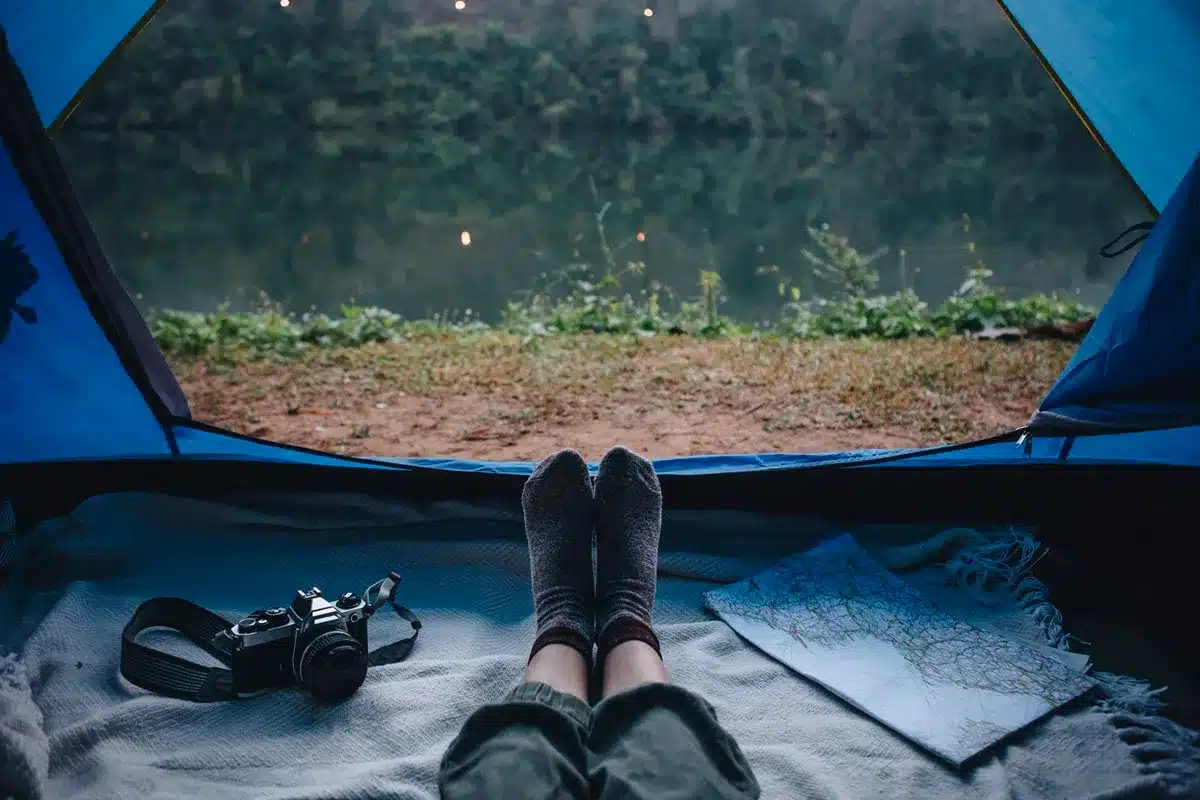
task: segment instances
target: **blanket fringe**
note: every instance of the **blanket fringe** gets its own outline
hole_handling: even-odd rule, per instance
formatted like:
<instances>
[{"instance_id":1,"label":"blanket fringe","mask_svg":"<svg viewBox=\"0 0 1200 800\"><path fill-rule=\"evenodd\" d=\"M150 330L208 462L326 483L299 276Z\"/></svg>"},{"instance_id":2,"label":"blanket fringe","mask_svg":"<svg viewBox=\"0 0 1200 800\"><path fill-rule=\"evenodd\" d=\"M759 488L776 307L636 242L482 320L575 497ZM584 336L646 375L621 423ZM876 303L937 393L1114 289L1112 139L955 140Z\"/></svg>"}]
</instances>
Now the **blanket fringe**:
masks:
<instances>
[{"instance_id":1,"label":"blanket fringe","mask_svg":"<svg viewBox=\"0 0 1200 800\"><path fill-rule=\"evenodd\" d=\"M971 592L983 603L994 597L998 589L1015 598L1019 608L1036 624L1048 645L1059 649L1068 649L1070 637L1064 632L1061 612L1050 602L1048 588L1032 574L1032 568L1045 552L1027 531L1011 529L994 535L956 553L945 565L950 572L952 583Z\"/></svg>"},{"instance_id":2,"label":"blanket fringe","mask_svg":"<svg viewBox=\"0 0 1200 800\"><path fill-rule=\"evenodd\" d=\"M1121 740L1128 746L1139 771L1155 780L1168 797L1200 797L1200 734L1160 715L1165 703L1160 697L1167 687L1155 688L1146 680L1097 671L1090 676L1098 683L1094 709L1105 715ZM1032 574L1032 569L1045 551L1029 532L1009 530L988 537L956 553L946 564L953 583L971 591L982 600L1004 588L1041 631L1050 646L1066 650L1071 637L1064 631L1062 613L1050 602L1048 588Z\"/></svg>"}]
</instances>

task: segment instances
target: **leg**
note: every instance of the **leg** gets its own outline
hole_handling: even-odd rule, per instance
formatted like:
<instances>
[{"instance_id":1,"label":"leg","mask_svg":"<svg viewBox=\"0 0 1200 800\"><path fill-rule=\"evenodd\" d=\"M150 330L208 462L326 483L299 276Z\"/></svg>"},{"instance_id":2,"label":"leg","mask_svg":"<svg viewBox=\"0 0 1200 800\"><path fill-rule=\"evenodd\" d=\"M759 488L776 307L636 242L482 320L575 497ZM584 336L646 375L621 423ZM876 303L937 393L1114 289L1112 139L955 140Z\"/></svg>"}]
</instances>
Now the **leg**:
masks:
<instances>
[{"instance_id":1,"label":"leg","mask_svg":"<svg viewBox=\"0 0 1200 800\"><path fill-rule=\"evenodd\" d=\"M737 743L720 726L710 705L698 696L669 684L652 624L662 506L661 491L651 463L619 447L604 457L596 481L597 582L599 662L603 670L602 701L596 708L589 740L589 779L593 798L641 799L758 798L760 789Z\"/></svg>"},{"instance_id":2,"label":"leg","mask_svg":"<svg viewBox=\"0 0 1200 800\"><path fill-rule=\"evenodd\" d=\"M575 695L557 691L548 684L528 681L520 684L504 702L484 706L471 715L443 757L438 775L439 795L444 800L473 800L477 798L549 800L561 798L584 800L590 797L586 770L587 760L586 738L591 722L591 708ZM542 651L542 668L558 646L567 651L567 658L583 659L574 651L559 645L550 645Z\"/></svg>"},{"instance_id":3,"label":"leg","mask_svg":"<svg viewBox=\"0 0 1200 800\"><path fill-rule=\"evenodd\" d=\"M443 758L438 787L444 800L463 798L588 798L586 735L591 723L591 711L585 699L592 646L592 608L594 592L591 557L592 495L585 462L575 453L566 450L541 462L521 493L530 552L537 634L522 682L503 703L485 706L472 715Z\"/></svg>"},{"instance_id":4,"label":"leg","mask_svg":"<svg viewBox=\"0 0 1200 800\"><path fill-rule=\"evenodd\" d=\"M596 800L755 800L761 795L757 780L735 740L720 725L711 706L699 696L666 682L646 682L607 698L596 706L588 742L588 775L592 798ZM646 647L640 642L631 642L621 647Z\"/></svg>"},{"instance_id":5,"label":"leg","mask_svg":"<svg viewBox=\"0 0 1200 800\"><path fill-rule=\"evenodd\" d=\"M588 666L582 655L575 650L563 644L551 644L542 648L532 656L525 670L523 683L538 683L546 685L559 692L570 695L585 703L587 702Z\"/></svg>"},{"instance_id":6,"label":"leg","mask_svg":"<svg viewBox=\"0 0 1200 800\"><path fill-rule=\"evenodd\" d=\"M614 649L627 642L640 641L658 655L659 644L651 626L656 590L658 554L662 512L661 488L652 463L626 449L618 447L609 451L601 461L595 484L597 581L596 586L596 626L600 663L606 669L605 684L608 680L607 657ZM648 663L643 656L635 659L640 666ZM628 659L623 657L618 663L627 665ZM642 652L628 647L626 652Z\"/></svg>"},{"instance_id":7,"label":"leg","mask_svg":"<svg viewBox=\"0 0 1200 800\"><path fill-rule=\"evenodd\" d=\"M647 643L637 640L630 640L613 647L604 660L602 666L603 672L602 697L607 698L637 686L650 683L668 683L668 677L664 664L658 652Z\"/></svg>"}]
</instances>

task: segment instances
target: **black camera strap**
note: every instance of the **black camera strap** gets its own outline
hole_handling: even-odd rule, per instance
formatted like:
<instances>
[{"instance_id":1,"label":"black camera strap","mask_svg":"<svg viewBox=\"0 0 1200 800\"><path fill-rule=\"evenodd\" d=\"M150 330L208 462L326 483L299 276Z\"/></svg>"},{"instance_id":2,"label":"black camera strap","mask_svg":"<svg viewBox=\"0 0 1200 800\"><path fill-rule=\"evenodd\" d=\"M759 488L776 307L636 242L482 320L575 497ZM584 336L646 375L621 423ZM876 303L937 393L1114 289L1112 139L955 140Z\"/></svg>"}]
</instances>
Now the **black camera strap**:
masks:
<instances>
[{"instance_id":1,"label":"black camera strap","mask_svg":"<svg viewBox=\"0 0 1200 800\"><path fill-rule=\"evenodd\" d=\"M133 684L160 694L186 700L205 702L234 699L232 672L226 667L201 665L178 656L162 652L136 642L137 635L149 628L168 628L180 632L195 644L225 664L229 663L229 651L222 648L223 633L234 624L184 598L159 597L145 601L139 606L122 632L120 673Z\"/></svg>"},{"instance_id":2,"label":"black camera strap","mask_svg":"<svg viewBox=\"0 0 1200 800\"><path fill-rule=\"evenodd\" d=\"M180 598L158 597L142 602L122 632L120 672L130 683L163 695L196 702L209 702L238 699L233 690L233 677L229 665L232 639L225 634L234 624L190 601ZM136 641L139 633L151 628L165 628L177 631L227 666L205 666L180 657L154 649ZM371 667L400 662L412 652L422 624L408 608L398 605L390 596L385 598L399 616L411 624L412 634L389 645L380 646L366 656Z\"/></svg>"},{"instance_id":3,"label":"black camera strap","mask_svg":"<svg viewBox=\"0 0 1200 800\"><path fill-rule=\"evenodd\" d=\"M391 644L378 647L368 653L368 665L372 667L397 663L405 659L413 649L422 624L408 608L392 602L391 604L397 615L409 622L413 631L410 636L402 638Z\"/></svg>"}]
</instances>

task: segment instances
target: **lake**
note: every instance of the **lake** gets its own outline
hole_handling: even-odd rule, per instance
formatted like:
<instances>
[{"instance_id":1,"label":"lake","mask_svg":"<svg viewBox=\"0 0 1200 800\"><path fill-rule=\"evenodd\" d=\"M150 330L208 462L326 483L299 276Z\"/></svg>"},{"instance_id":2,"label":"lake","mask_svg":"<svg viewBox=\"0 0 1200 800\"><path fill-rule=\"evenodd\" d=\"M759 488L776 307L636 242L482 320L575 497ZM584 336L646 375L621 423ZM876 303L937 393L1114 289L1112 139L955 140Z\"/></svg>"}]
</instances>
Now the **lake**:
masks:
<instances>
[{"instance_id":1,"label":"lake","mask_svg":"<svg viewBox=\"0 0 1200 800\"><path fill-rule=\"evenodd\" d=\"M941 151L903 164L887 163L893 144L885 139L858 147L854 154L813 162L811 144L776 138L531 138L524 148L477 138L421 133L316 132L299 143L266 130L251 145L243 138L222 142L176 130L91 133L68 126L57 142L84 205L120 278L141 307L212 311L222 302L246 309L263 293L290 310L336 311L342 303L378 305L412 318L465 309L493 321L520 292L544 285L572 264L625 270L630 263L645 265L622 278L632 291L657 282L685 300L699 293L699 272L716 270L723 278L726 314L748 321L769 317L778 309L781 277L810 297L835 291L817 277L804 251L813 249L808 227L828 224L865 253L878 253L881 291L910 286L932 304L955 292L969 267L981 259L1011 296L1054 291L1100 305L1129 262L1128 257L1104 260L1095 251L1127 225L1147 214L1117 168L1098 153L993 165L983 156L958 163Z\"/></svg>"}]
</instances>

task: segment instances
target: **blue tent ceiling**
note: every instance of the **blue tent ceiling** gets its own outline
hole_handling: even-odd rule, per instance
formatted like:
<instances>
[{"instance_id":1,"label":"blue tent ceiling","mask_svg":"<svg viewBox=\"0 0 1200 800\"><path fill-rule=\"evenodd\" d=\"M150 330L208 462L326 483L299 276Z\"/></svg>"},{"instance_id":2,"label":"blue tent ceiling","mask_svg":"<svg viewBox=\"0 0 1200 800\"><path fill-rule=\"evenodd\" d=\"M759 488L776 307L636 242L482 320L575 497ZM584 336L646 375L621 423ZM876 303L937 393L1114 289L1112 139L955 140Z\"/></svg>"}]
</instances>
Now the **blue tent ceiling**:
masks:
<instances>
[{"instance_id":1,"label":"blue tent ceiling","mask_svg":"<svg viewBox=\"0 0 1200 800\"><path fill-rule=\"evenodd\" d=\"M1006 0L1000 4L1039 53L1082 116L1163 216L1087 340L1033 418L1048 433L1023 451L1006 442L910 455L904 464L959 466L1025 461L1126 462L1200 464L1200 427L1132 434L1096 436L1067 448L1062 427L1098 430L1200 421L1200 245L1200 167L1194 167L1200 140L1200 0ZM174 441L182 456L347 464L347 460L239 438L186 423L163 429L106 343L5 152L0 148L0 239L14 229L40 278L9 311L8 342L0 352L0 373L18 375L16 360L39 366L19 392L0 392L0 428L17 433L0 444L0 462L73 458L167 455L163 441ZM28 85L42 126L49 127L69 112L80 91L118 45L151 17L164 0L0 0L0 20L11 52ZM737 456L676 460L662 464L668 471L697 472L790 468L825 464L870 465L873 453ZM430 460L406 462L452 469L523 472L529 465ZM34 325L22 318L32 308L38 313Z\"/></svg>"}]
</instances>

